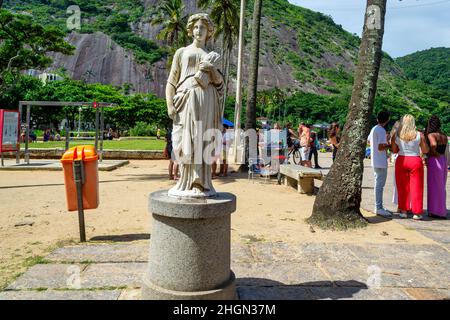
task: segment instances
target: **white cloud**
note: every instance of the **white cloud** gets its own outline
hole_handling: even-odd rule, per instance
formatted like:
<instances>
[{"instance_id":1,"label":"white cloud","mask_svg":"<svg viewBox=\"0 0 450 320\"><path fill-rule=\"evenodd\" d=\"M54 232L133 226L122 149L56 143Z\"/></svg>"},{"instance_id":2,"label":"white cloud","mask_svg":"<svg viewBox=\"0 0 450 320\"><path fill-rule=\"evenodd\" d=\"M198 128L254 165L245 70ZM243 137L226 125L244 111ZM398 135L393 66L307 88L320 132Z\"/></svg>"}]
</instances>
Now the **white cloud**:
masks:
<instances>
[{"instance_id":1,"label":"white cloud","mask_svg":"<svg viewBox=\"0 0 450 320\"><path fill-rule=\"evenodd\" d=\"M401 1L389 0L383 49L394 57L402 56L419 50L423 50L432 47L450 47L450 0L405 0ZM364 13L366 2L365 0L289 0L289 2L332 16L335 22L342 25L347 31L361 35L364 17Z\"/></svg>"}]
</instances>

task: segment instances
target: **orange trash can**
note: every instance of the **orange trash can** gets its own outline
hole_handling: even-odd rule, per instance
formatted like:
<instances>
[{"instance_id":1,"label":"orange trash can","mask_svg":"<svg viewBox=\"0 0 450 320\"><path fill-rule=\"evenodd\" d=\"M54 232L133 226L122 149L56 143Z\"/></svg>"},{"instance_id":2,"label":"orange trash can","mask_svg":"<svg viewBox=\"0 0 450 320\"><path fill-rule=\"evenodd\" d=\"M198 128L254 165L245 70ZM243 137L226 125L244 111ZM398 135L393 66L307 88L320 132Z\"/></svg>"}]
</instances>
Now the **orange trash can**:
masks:
<instances>
[{"instance_id":1,"label":"orange trash can","mask_svg":"<svg viewBox=\"0 0 450 320\"><path fill-rule=\"evenodd\" d=\"M84 184L82 185L83 209L94 209L98 207L99 203L99 190L98 167L98 156L94 146L87 145L85 146L80 146L74 147L65 152L60 161L61 161L63 168L65 184L67 204L68 211L78 211L77 190L74 175L74 169L73 164L75 160L82 160L84 169Z\"/></svg>"}]
</instances>

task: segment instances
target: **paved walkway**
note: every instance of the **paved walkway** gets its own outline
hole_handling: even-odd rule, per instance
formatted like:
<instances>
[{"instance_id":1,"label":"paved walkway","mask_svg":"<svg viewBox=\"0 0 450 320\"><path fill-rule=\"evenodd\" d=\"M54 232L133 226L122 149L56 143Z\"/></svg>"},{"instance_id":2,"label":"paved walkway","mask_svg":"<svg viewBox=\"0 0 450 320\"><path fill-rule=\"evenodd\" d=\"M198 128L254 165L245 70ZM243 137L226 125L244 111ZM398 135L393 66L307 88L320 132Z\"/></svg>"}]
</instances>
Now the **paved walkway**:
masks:
<instances>
[{"instance_id":1,"label":"paved walkway","mask_svg":"<svg viewBox=\"0 0 450 320\"><path fill-rule=\"evenodd\" d=\"M237 277L238 294L241 300L264 299L400 299L450 299L450 253L445 249L437 245L360 245L338 244L302 244L290 245L283 243L258 243L249 245L239 244L232 244L232 269ZM0 294L1 299L139 299L141 282L147 263L148 241L140 241L129 244L111 244L71 246L58 249L48 256L45 261L32 267Z\"/></svg>"},{"instance_id":2,"label":"paved walkway","mask_svg":"<svg viewBox=\"0 0 450 320\"><path fill-rule=\"evenodd\" d=\"M282 243L259 242L246 244L232 243L232 269L236 274L239 298L243 300L262 299L396 299L450 299L450 220L429 220L417 222L410 220L396 220L407 227L416 230L425 236L434 240L434 244L418 245L400 244ZM72 246L60 248L32 267L0 294L0 299L101 299L114 300L139 299L141 282L147 264L149 240L125 243L109 243ZM369 166L365 173L363 187L363 208L371 210L373 206L373 175ZM389 198L392 193L392 170L390 170L385 201L387 207L394 210ZM374 218L373 223L384 223L384 218ZM321 159L323 166L329 165L329 159Z\"/></svg>"}]
</instances>

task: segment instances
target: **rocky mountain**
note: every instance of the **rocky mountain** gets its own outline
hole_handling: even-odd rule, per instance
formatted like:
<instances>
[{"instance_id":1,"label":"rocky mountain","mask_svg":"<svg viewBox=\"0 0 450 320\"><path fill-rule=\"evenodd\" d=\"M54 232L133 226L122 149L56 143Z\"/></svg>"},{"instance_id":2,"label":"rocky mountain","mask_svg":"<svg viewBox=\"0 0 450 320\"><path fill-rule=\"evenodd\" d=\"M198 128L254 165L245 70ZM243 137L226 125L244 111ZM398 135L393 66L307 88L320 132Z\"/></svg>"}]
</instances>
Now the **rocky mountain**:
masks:
<instances>
[{"instance_id":1,"label":"rocky mountain","mask_svg":"<svg viewBox=\"0 0 450 320\"><path fill-rule=\"evenodd\" d=\"M37 20L47 23L51 23L64 27L64 23L68 16L65 11L66 5L79 4L82 16L82 25L81 32L70 32L66 39L77 47L74 56L53 55L54 62L47 72L63 68L75 79L85 79L90 82L98 82L115 85L130 84L136 92L153 92L162 97L167 76L166 61L164 57L153 63L138 61L134 52L113 40L115 35L109 22L112 18L126 16L130 29L134 34L163 46L162 42L155 38L162 27L150 25L150 22L158 4L159 0L91 1L78 0L74 1L35 0L29 1L6 1L5 7L18 12L26 12L36 16ZM269 89L275 87L297 89L307 92L322 94L336 93L343 82L351 83L358 51L359 39L334 23L330 17L291 4L286 0L264 1L259 84L260 89ZM249 44L253 2L249 1L247 10L246 39ZM195 0L184 0L186 15L199 11ZM384 71L401 74L400 70L388 56L388 66ZM236 76L237 52L236 47L232 64L232 76ZM249 63L244 63L244 84L246 74ZM245 48L245 61L249 61L249 50ZM212 44L212 48L220 51L217 45ZM235 86L235 81L231 80L231 87Z\"/></svg>"}]
</instances>

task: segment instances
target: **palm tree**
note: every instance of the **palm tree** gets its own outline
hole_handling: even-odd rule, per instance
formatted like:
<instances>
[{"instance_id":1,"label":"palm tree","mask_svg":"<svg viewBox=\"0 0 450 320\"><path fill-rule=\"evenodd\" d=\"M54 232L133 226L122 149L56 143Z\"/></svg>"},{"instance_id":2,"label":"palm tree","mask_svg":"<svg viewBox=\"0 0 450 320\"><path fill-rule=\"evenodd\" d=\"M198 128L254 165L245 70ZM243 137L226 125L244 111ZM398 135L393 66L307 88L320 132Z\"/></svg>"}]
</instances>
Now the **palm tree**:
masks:
<instances>
[{"instance_id":1,"label":"palm tree","mask_svg":"<svg viewBox=\"0 0 450 320\"><path fill-rule=\"evenodd\" d=\"M231 54L235 43L235 39L238 37L239 31L239 0L198 0L197 7L204 9L211 9L210 16L216 27L214 38L218 39L221 35L222 39L222 70L224 73L225 85L223 101L224 107L226 101L229 79L229 70Z\"/></svg>"},{"instance_id":2,"label":"palm tree","mask_svg":"<svg viewBox=\"0 0 450 320\"><path fill-rule=\"evenodd\" d=\"M162 24L163 28L158 35L157 38L161 40L165 40L168 46L173 47L176 49L185 45L187 41L187 31L186 26L188 17L184 13L184 7L182 0L163 0L157 10L159 15L151 21L152 26Z\"/></svg>"},{"instance_id":3,"label":"palm tree","mask_svg":"<svg viewBox=\"0 0 450 320\"><path fill-rule=\"evenodd\" d=\"M358 67L357 67L351 100L349 106L349 111L336 159L315 200L312 216L309 218L309 222L325 228L346 228L363 226L367 223L360 211L365 148L370 127L370 118L373 111L379 71L382 58L382 47L387 0L367 0L367 7L365 17L365 23L360 47Z\"/></svg>"},{"instance_id":4,"label":"palm tree","mask_svg":"<svg viewBox=\"0 0 450 320\"><path fill-rule=\"evenodd\" d=\"M258 73L259 58L260 42L260 29L262 6L262 0L254 0L254 6L252 28L251 56L250 69L249 73L248 88L247 108L246 113L246 122L245 129L256 129L256 108Z\"/></svg>"}]
</instances>

